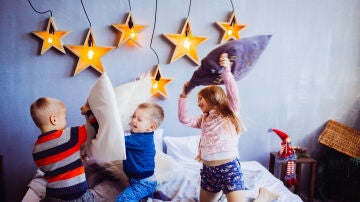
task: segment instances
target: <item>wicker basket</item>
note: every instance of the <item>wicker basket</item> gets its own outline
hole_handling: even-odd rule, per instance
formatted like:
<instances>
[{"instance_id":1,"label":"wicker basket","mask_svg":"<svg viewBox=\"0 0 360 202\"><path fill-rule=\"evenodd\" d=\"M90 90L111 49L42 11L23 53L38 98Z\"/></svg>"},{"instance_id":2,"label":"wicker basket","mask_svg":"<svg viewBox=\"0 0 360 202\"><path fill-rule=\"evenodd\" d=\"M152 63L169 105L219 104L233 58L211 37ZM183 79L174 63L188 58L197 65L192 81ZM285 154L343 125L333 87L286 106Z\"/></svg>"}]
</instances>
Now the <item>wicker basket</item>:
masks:
<instances>
[{"instance_id":1,"label":"wicker basket","mask_svg":"<svg viewBox=\"0 0 360 202\"><path fill-rule=\"evenodd\" d=\"M341 123L337 122L333 120L329 120L327 123L325 128L319 137L319 142L327 146L337 150L352 157L356 158L360 158L360 131L351 128Z\"/></svg>"}]
</instances>

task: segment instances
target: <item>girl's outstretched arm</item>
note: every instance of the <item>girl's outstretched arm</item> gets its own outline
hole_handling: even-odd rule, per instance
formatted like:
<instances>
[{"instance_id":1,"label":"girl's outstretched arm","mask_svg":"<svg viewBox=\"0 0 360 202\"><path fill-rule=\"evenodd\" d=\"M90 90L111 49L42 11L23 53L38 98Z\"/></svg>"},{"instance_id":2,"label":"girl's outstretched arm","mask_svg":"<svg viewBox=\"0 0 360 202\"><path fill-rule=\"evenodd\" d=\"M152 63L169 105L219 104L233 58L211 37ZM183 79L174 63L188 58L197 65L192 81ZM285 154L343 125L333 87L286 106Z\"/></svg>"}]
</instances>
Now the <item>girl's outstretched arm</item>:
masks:
<instances>
[{"instance_id":1,"label":"girl's outstretched arm","mask_svg":"<svg viewBox=\"0 0 360 202\"><path fill-rule=\"evenodd\" d=\"M199 128L200 128L201 124L201 116L196 116L189 114L188 109L188 98L187 100L188 94L185 93L185 90L186 86L190 83L186 82L184 85L182 92L180 95L178 103L178 118L181 123L190 127Z\"/></svg>"},{"instance_id":2,"label":"girl's outstretched arm","mask_svg":"<svg viewBox=\"0 0 360 202\"><path fill-rule=\"evenodd\" d=\"M229 58L227 53L224 53L220 55L219 61L219 65L225 68L224 69L224 70L221 75L222 75L222 79L223 79L226 90L228 101L230 107L234 112L238 112L240 108L240 99L238 87L233 75L231 72L231 62Z\"/></svg>"}]
</instances>

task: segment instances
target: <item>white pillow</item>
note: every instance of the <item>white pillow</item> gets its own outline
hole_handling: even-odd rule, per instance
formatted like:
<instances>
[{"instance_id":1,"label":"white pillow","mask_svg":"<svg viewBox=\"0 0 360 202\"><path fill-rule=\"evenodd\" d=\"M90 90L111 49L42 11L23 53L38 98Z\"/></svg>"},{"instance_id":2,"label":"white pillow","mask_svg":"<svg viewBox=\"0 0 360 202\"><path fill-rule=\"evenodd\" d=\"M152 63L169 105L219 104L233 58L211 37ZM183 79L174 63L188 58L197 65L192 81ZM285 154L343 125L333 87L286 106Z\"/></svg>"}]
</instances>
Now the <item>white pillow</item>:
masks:
<instances>
[{"instance_id":1,"label":"white pillow","mask_svg":"<svg viewBox=\"0 0 360 202\"><path fill-rule=\"evenodd\" d=\"M183 165L176 161L175 159L161 151L157 150L156 152L155 159L155 175L159 184L168 181L172 180L177 177L177 173L183 171Z\"/></svg>"},{"instance_id":2,"label":"white pillow","mask_svg":"<svg viewBox=\"0 0 360 202\"><path fill-rule=\"evenodd\" d=\"M109 162L118 160L122 160L126 159L124 132L118 111L118 108L114 91L113 87L106 73L103 73L96 82L92 88L87 99L91 109L95 116L99 124L99 129L95 139L91 139L91 140L87 146L87 153L90 158L94 159L98 162Z\"/></svg>"},{"instance_id":3,"label":"white pillow","mask_svg":"<svg viewBox=\"0 0 360 202\"><path fill-rule=\"evenodd\" d=\"M198 148L200 139L200 135L196 135L194 136L180 136L182 137L168 136L164 137L164 142L166 146L167 150L167 154L171 156L177 161L184 165L184 167L191 168L196 168L201 167L201 163L198 162L195 158L198 154Z\"/></svg>"},{"instance_id":4,"label":"white pillow","mask_svg":"<svg viewBox=\"0 0 360 202\"><path fill-rule=\"evenodd\" d=\"M176 173L182 170L183 166L175 160L175 159L168 155L163 152L163 129L156 129L154 132L154 140L156 152L155 159L155 175L159 184L173 179L176 177Z\"/></svg>"},{"instance_id":5,"label":"white pillow","mask_svg":"<svg viewBox=\"0 0 360 202\"><path fill-rule=\"evenodd\" d=\"M163 152L163 129L159 128L155 130L154 133L154 138L155 148L157 152L159 151Z\"/></svg>"},{"instance_id":6,"label":"white pillow","mask_svg":"<svg viewBox=\"0 0 360 202\"><path fill-rule=\"evenodd\" d=\"M120 85L114 88L119 113L123 127L126 133L130 131L130 124L131 118L138 105L151 99L151 78L150 74L144 74L137 80Z\"/></svg>"}]
</instances>

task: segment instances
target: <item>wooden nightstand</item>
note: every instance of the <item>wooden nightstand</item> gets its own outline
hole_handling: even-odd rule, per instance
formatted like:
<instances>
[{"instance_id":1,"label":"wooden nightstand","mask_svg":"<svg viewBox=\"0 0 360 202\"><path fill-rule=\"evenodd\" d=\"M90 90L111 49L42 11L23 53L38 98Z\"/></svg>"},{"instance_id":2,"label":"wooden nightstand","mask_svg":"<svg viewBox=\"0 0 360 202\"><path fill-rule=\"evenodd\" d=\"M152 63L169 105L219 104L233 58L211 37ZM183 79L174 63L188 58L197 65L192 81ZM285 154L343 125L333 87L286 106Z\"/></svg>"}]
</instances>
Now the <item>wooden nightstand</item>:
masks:
<instances>
[{"instance_id":1,"label":"wooden nightstand","mask_svg":"<svg viewBox=\"0 0 360 202\"><path fill-rule=\"evenodd\" d=\"M315 183L316 173L317 161L312 158L302 157L303 158L298 158L296 161L296 172L298 183L298 184L295 188L294 192L300 196L301 186L301 181L302 165L305 164L310 164L310 174L308 196L308 201L311 202L313 201L314 194L315 188ZM274 173L275 163L275 159L277 152L271 152L270 155L269 166L269 170L273 175ZM280 179L283 181L286 171L286 162L283 162L281 166L281 172Z\"/></svg>"}]
</instances>

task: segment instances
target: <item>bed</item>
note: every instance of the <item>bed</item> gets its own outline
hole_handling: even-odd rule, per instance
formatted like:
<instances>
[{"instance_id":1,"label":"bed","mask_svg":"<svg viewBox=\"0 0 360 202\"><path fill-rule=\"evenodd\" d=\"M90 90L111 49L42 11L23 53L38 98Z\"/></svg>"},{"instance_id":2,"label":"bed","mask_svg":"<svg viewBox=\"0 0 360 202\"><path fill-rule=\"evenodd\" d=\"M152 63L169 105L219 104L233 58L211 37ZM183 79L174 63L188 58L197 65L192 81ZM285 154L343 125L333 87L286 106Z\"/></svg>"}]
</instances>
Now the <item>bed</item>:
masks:
<instances>
[{"instance_id":1,"label":"bed","mask_svg":"<svg viewBox=\"0 0 360 202\"><path fill-rule=\"evenodd\" d=\"M156 191L153 196L142 200L147 202L166 201L173 201L194 202L199 201L200 183L200 176L199 171L201 164L194 160L199 139L199 136L185 136L181 137L167 136L163 136L163 130L159 129L155 131L155 143L157 153L155 159L156 168L155 173L158 179L158 186ZM263 187L271 193L278 195L278 198L271 201L286 202L295 202L302 201L300 197L292 192L284 186L282 182L271 174L263 165L256 161L246 161L241 163L244 174L244 180L247 191L245 190L246 201L253 201L258 197L260 188ZM86 167L86 173L88 182L91 190L99 201L113 201L116 196L123 190L121 180L108 170L96 164L89 164ZM42 177L41 171L37 170L35 175L28 185L28 189L22 201L31 202L38 201L44 197L46 181ZM226 202L225 195L219 201Z\"/></svg>"}]
</instances>

